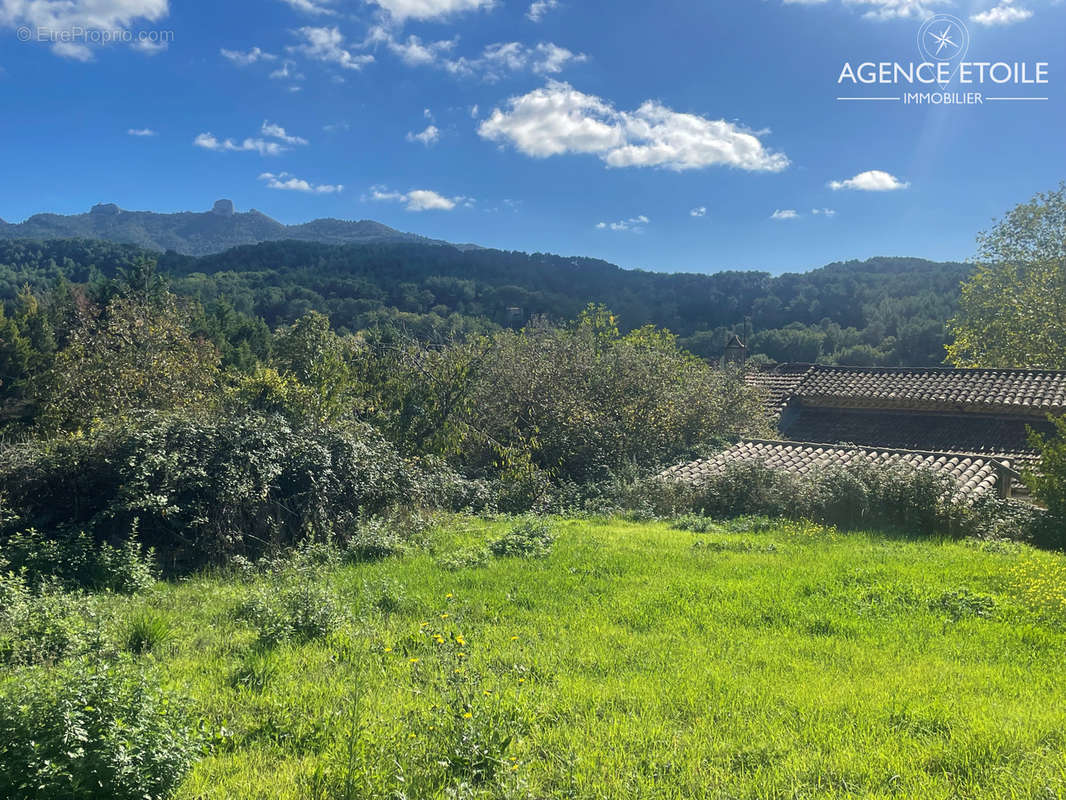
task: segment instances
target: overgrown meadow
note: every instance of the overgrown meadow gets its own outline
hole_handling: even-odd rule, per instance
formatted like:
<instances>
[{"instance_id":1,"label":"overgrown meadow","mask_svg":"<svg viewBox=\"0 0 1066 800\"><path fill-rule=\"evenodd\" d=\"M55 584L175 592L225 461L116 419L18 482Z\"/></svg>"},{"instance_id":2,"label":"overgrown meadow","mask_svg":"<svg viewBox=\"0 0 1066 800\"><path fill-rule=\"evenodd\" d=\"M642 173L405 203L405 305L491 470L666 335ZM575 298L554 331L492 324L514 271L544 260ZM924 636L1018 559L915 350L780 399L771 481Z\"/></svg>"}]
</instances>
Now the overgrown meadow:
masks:
<instances>
[{"instance_id":1,"label":"overgrown meadow","mask_svg":"<svg viewBox=\"0 0 1066 800\"><path fill-rule=\"evenodd\" d=\"M676 526L601 518L578 520L488 520L462 516L437 519L403 550L372 560L325 545L306 546L291 557L146 586L131 597L105 592L85 595L76 610L94 637L79 654L27 666L7 665L2 686L5 747L34 720L19 687L45 684L45 677L107 671L161 694L140 720L165 719L169 737L150 734L152 763L171 770L178 798L475 798L1060 797L1066 794L1066 663L1066 558L1018 544L912 538L838 531L808 523L745 519L722 524L691 516ZM5 785L12 797L117 797L83 785L71 795ZM77 720L92 713L70 707L69 747L77 747ZM169 746L188 756L166 759Z\"/></svg>"}]
</instances>

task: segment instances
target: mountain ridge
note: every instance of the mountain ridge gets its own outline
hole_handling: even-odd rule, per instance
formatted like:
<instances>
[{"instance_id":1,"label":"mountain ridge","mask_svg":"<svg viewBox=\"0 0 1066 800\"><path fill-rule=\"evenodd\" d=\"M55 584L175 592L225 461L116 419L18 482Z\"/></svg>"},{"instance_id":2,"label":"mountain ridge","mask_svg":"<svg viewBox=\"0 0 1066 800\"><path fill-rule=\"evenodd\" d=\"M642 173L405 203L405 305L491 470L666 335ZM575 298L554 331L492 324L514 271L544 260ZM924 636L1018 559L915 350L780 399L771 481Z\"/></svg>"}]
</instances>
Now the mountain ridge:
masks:
<instances>
[{"instance_id":1,"label":"mountain ridge","mask_svg":"<svg viewBox=\"0 0 1066 800\"><path fill-rule=\"evenodd\" d=\"M473 249L477 245L459 245L397 230L372 220L349 221L332 218L320 218L296 225L286 225L255 209L238 213L230 200L220 199L206 212L189 211L168 213L124 210L114 203L95 204L88 213L68 215L38 212L19 223L10 223L0 219L0 238L45 240L56 239L87 239L134 245L159 252L171 251L190 256L214 255L236 247L286 240L305 241L326 244L363 244L403 242L452 246L462 249Z\"/></svg>"}]
</instances>

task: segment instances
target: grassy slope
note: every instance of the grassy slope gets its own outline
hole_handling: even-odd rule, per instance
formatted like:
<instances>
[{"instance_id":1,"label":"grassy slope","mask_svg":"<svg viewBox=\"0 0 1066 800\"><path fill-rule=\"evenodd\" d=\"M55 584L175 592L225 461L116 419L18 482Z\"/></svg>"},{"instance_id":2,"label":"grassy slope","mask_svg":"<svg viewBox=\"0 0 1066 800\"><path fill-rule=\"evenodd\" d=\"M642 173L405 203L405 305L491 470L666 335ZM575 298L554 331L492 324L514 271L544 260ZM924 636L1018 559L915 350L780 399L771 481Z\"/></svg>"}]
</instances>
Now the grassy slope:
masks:
<instances>
[{"instance_id":1,"label":"grassy slope","mask_svg":"<svg viewBox=\"0 0 1066 800\"><path fill-rule=\"evenodd\" d=\"M697 797L736 798L807 797L1038 798L1066 796L1066 559L1016 546L995 547L834 534L801 526L760 533L686 533L655 524L566 522L550 559L494 559L486 566L446 571L427 553L325 572L350 621L324 640L254 654L255 632L231 611L256 586L206 577L163 588L132 606L152 605L168 618L176 636L155 654L171 687L190 695L198 714L228 730L221 746L186 780L180 798L289 798L321 796L431 796L440 788L437 762L492 745L492 730L514 730L500 768L482 789L492 797ZM502 530L501 524L464 519L465 532L447 534L446 550ZM241 671L266 679L264 688L233 688Z\"/></svg>"}]
</instances>

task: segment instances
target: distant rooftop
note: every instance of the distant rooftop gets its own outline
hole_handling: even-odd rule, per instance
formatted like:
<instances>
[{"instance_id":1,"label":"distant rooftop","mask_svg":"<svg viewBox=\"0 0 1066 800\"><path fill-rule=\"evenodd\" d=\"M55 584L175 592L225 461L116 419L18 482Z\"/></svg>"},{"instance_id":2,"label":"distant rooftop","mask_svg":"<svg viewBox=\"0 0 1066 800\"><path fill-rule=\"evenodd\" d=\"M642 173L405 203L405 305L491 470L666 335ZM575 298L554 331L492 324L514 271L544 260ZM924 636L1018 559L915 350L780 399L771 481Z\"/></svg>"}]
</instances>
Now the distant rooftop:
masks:
<instances>
[{"instance_id":1,"label":"distant rooftop","mask_svg":"<svg viewBox=\"0 0 1066 800\"><path fill-rule=\"evenodd\" d=\"M770 395L768 405L771 410L779 412L792 400L806 406L892 410L1019 415L1042 417L1050 413L1066 414L1066 371L1007 369L901 368L869 368L787 364L749 373L748 382L766 389Z\"/></svg>"},{"instance_id":2,"label":"distant rooftop","mask_svg":"<svg viewBox=\"0 0 1066 800\"><path fill-rule=\"evenodd\" d=\"M768 467L801 476L832 466L844 467L863 462L874 465L890 465L901 464L916 469L927 469L950 478L956 487L955 501L971 503L985 495L1006 493L1018 477L1017 473L996 459L981 455L892 449L771 440L744 439L718 455L670 468L661 474L663 478L698 484L723 471L728 463L758 462Z\"/></svg>"}]
</instances>

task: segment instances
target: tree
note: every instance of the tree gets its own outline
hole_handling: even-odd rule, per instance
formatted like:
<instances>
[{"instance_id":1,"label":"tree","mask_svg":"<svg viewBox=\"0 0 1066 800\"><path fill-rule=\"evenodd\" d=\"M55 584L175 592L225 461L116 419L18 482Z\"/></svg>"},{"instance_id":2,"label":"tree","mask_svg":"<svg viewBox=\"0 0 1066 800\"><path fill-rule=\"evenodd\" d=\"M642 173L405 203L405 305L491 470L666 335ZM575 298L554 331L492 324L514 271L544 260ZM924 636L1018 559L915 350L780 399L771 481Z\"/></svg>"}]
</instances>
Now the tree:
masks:
<instances>
[{"instance_id":1,"label":"tree","mask_svg":"<svg viewBox=\"0 0 1066 800\"><path fill-rule=\"evenodd\" d=\"M114 297L104 310L88 309L66 347L56 354L54 366L40 378L37 393L42 402L42 426L47 430L79 430L92 420L134 410L169 410L194 407L208 401L219 377L217 352L211 343L190 335L189 316L173 296L165 292L145 303L143 295Z\"/></svg>"},{"instance_id":2,"label":"tree","mask_svg":"<svg viewBox=\"0 0 1066 800\"><path fill-rule=\"evenodd\" d=\"M981 367L1066 369L1066 185L1065 181L1057 191L1038 194L1028 203L1017 206L989 232L980 235L976 271L970 280L963 284L959 311L949 323L955 341L948 346L948 359L958 367Z\"/></svg>"},{"instance_id":3,"label":"tree","mask_svg":"<svg viewBox=\"0 0 1066 800\"><path fill-rule=\"evenodd\" d=\"M351 414L357 404L357 391L354 382L353 364L357 357L358 345L353 337L343 337L332 331L328 317L311 310L290 326L279 330L275 338L275 360L281 375L295 378L307 391L303 393L307 418L320 422L336 421Z\"/></svg>"}]
</instances>

